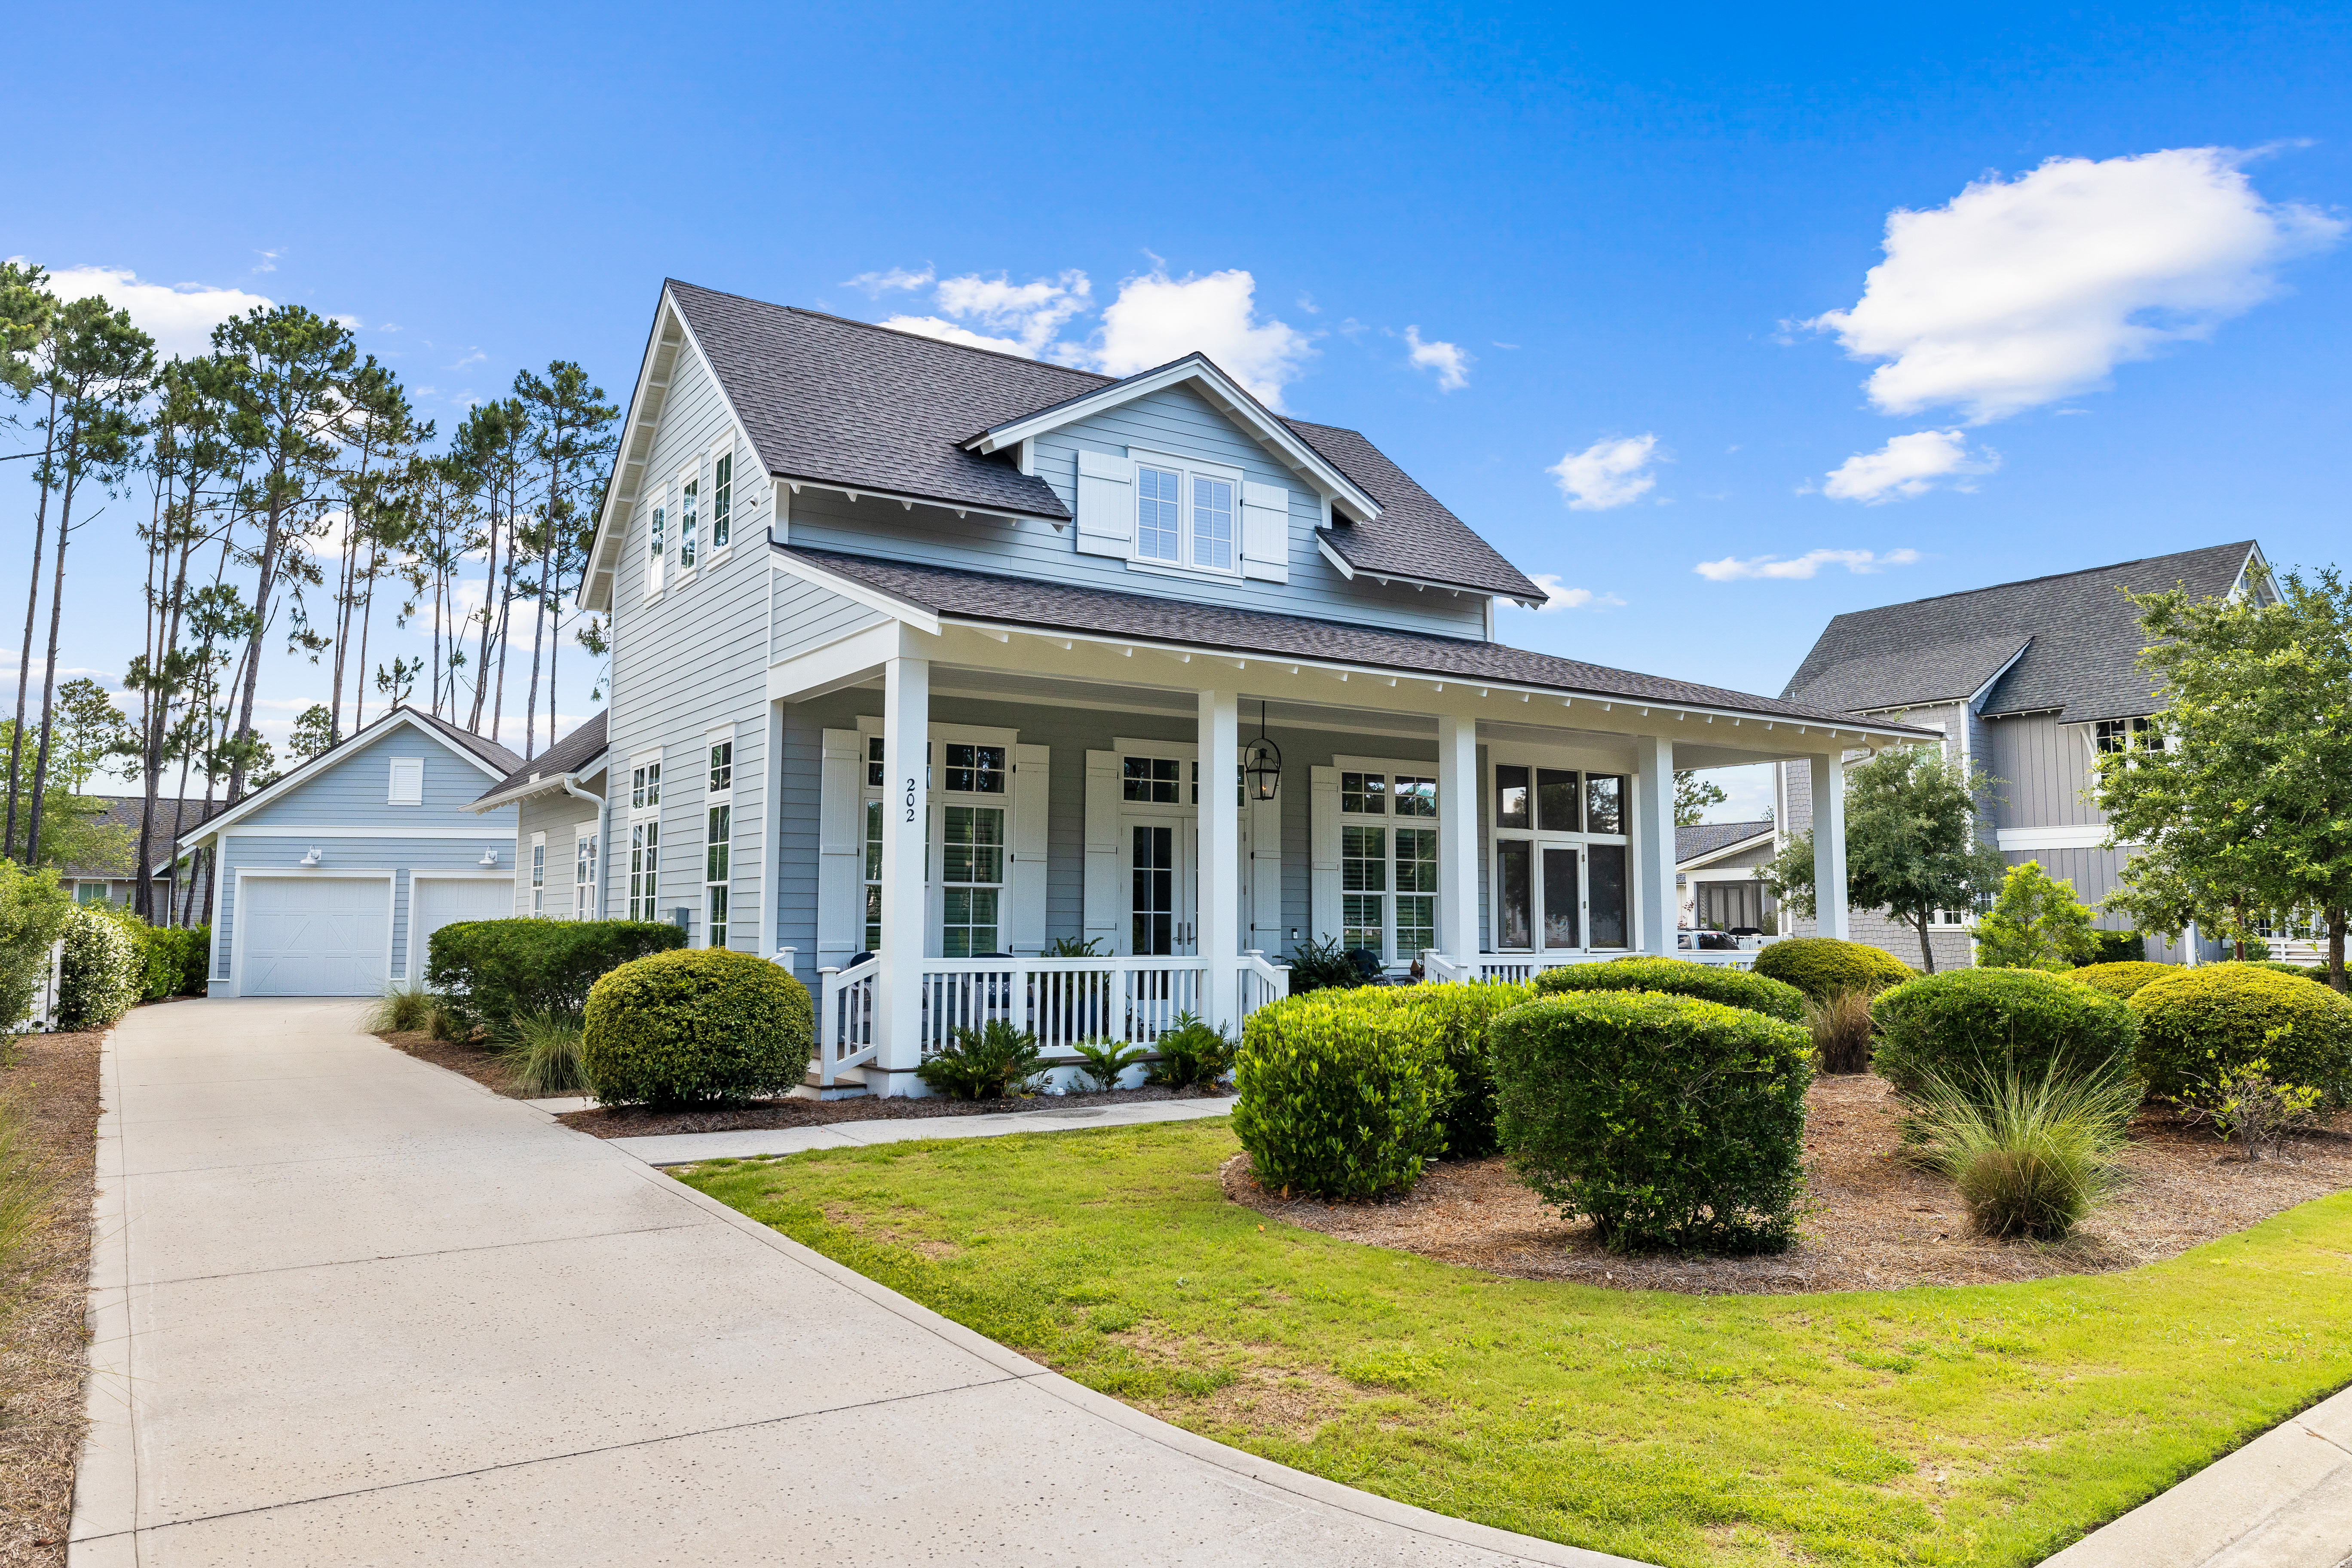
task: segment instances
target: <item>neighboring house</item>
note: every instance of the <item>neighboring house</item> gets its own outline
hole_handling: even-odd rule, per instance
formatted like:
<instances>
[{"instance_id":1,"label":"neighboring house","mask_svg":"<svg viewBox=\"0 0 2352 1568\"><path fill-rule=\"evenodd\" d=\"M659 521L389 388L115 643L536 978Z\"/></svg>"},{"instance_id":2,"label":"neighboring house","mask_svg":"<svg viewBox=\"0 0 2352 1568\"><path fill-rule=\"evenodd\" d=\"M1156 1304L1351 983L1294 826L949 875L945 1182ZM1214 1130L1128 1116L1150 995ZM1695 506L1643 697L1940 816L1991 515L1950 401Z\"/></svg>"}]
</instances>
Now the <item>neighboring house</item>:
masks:
<instances>
[{"instance_id":1,"label":"neighboring house","mask_svg":"<svg viewBox=\"0 0 2352 1568\"><path fill-rule=\"evenodd\" d=\"M1544 592L1356 432L1281 416L1200 353L1120 380L670 282L662 292L592 547L581 603L611 626L611 695L604 752L554 777L507 779L480 804L520 800L556 858L587 823L597 769L606 776L601 910L681 922L690 940L787 961L819 999L820 1072L908 1093L917 1064L956 1027L1005 1016L1059 1055L1084 1037L1149 1038L1181 1010L1229 1027L1284 984L1279 956L1324 937L1440 974L1523 973L1547 964L1675 948L1674 770L1801 758L1833 781L1850 745L1922 738L1906 725L1515 649L1494 641L1496 601L1542 602ZM1041 957L1055 945L1092 944L1093 956Z\"/></svg>"},{"instance_id":2,"label":"neighboring house","mask_svg":"<svg viewBox=\"0 0 2352 1568\"><path fill-rule=\"evenodd\" d=\"M606 832L605 714L599 713L492 786L468 808L478 813L511 806L518 811L512 914L519 917L604 919L601 889L601 849ZM633 852L641 875L646 851L647 818L636 822ZM652 830L658 851L657 823Z\"/></svg>"},{"instance_id":3,"label":"neighboring house","mask_svg":"<svg viewBox=\"0 0 2352 1568\"><path fill-rule=\"evenodd\" d=\"M2251 540L1848 614L1833 618L1785 689L1787 700L1874 719L1894 719L1940 732L1947 753L1994 780L1979 801L1980 826L2012 866L2032 858L2094 906L2116 886L2131 847L2108 847L2105 819L2092 800L2093 758L2146 732L2159 703L2138 656L2146 642L2137 610L2123 595L2183 587L2199 598L2271 594L2260 546ZM1916 932L1874 910L1851 913L1853 933L1916 964L1920 957ZM1811 781L1804 771L1782 768L1777 817L1790 833L1813 823ZM1931 933L1939 967L1971 962L1969 911L1948 911ZM2148 957L2180 960L2187 949L2150 938ZM2100 926L2122 930L2128 921L2103 916Z\"/></svg>"},{"instance_id":4,"label":"neighboring house","mask_svg":"<svg viewBox=\"0 0 2352 1568\"><path fill-rule=\"evenodd\" d=\"M79 903L133 906L138 841L144 795L83 795L76 798L85 805L99 804L104 808L93 820L109 840L103 852L89 862L58 867L59 879ZM150 857L154 863L150 876L156 925L179 925L183 900L172 864L173 837L199 826L221 809L219 803L195 798L158 797ZM203 924L209 908L209 876L198 869L194 923Z\"/></svg>"},{"instance_id":5,"label":"neighboring house","mask_svg":"<svg viewBox=\"0 0 2352 1568\"><path fill-rule=\"evenodd\" d=\"M1758 869L1769 862L1778 849L1774 822L1768 820L1699 824L1676 828L1676 877L1681 929L1693 931L1743 932L1775 931L1778 912L1776 902L1757 877Z\"/></svg>"},{"instance_id":6,"label":"neighboring house","mask_svg":"<svg viewBox=\"0 0 2352 1568\"><path fill-rule=\"evenodd\" d=\"M514 808L479 815L471 809L486 784L509 774L521 761L505 748L452 723L404 705L291 770L181 839L181 853L213 847L217 878L212 906L211 995L370 995L420 980L425 942L433 930L452 921L505 916L514 909Z\"/></svg>"}]
</instances>

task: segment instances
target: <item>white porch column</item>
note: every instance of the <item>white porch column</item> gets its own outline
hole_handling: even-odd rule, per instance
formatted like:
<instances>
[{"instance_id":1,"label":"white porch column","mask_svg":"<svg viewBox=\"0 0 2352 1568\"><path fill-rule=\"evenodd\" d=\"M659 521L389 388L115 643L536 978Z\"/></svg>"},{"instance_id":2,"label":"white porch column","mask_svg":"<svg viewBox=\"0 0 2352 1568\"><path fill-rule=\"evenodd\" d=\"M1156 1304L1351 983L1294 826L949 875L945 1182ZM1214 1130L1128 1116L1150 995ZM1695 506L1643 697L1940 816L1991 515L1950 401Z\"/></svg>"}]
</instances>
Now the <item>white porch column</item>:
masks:
<instances>
[{"instance_id":1,"label":"white porch column","mask_svg":"<svg viewBox=\"0 0 2352 1568\"><path fill-rule=\"evenodd\" d=\"M1638 951L1653 955L1671 955L1677 952L1678 902L1675 894L1675 850L1674 742L1665 737L1641 736L1635 739L1635 765L1633 833L1639 900Z\"/></svg>"},{"instance_id":2,"label":"white porch column","mask_svg":"<svg viewBox=\"0 0 2352 1568\"><path fill-rule=\"evenodd\" d=\"M1198 741L1199 784L1196 884L1197 952L1206 962L1201 1016L1211 1025L1237 1028L1240 1022L1236 965L1243 927L1238 871L1239 847L1237 692L1204 689L1198 693Z\"/></svg>"},{"instance_id":3,"label":"white porch column","mask_svg":"<svg viewBox=\"0 0 2352 1568\"><path fill-rule=\"evenodd\" d=\"M1475 717L1449 712L1440 717L1438 726L1438 943L1446 957L1460 965L1473 962L1480 950L1478 806L1479 796Z\"/></svg>"},{"instance_id":4,"label":"white porch column","mask_svg":"<svg viewBox=\"0 0 2352 1568\"><path fill-rule=\"evenodd\" d=\"M1812 839L1817 905L1817 934L1843 941L1849 937L1846 862L1843 816L1843 753L1813 756L1811 761Z\"/></svg>"},{"instance_id":5,"label":"white porch column","mask_svg":"<svg viewBox=\"0 0 2352 1568\"><path fill-rule=\"evenodd\" d=\"M889 1070L881 1091L887 1093L920 1092L909 1074L921 1059L921 973L925 951L925 838L927 812L926 762L929 696L929 660L894 657L885 661L884 751L887 793L883 804L880 940L876 1021L878 1065Z\"/></svg>"}]
</instances>

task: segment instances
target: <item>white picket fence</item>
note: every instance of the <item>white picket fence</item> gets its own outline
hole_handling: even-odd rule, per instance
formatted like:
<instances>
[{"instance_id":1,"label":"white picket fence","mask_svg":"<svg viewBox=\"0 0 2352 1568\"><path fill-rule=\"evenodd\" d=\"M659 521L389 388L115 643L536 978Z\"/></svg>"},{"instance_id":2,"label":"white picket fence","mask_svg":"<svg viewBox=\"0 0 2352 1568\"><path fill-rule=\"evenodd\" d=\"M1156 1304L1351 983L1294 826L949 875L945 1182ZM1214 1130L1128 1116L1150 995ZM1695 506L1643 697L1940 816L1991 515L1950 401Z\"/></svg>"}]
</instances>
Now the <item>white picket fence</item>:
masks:
<instances>
[{"instance_id":1,"label":"white picket fence","mask_svg":"<svg viewBox=\"0 0 2352 1568\"><path fill-rule=\"evenodd\" d=\"M57 1027L63 949L64 944L61 939L51 945L46 968L36 986L27 1015L6 1032L10 1035L49 1032Z\"/></svg>"}]
</instances>

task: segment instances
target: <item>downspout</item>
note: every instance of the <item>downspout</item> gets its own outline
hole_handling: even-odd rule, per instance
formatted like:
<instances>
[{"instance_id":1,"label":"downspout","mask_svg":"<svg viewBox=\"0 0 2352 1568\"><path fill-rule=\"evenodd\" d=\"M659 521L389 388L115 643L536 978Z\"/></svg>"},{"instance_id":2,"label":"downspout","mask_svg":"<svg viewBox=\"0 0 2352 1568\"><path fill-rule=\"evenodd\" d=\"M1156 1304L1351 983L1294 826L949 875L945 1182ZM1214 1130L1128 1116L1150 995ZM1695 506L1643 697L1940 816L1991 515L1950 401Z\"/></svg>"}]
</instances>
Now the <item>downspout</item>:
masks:
<instances>
[{"instance_id":1,"label":"downspout","mask_svg":"<svg viewBox=\"0 0 2352 1568\"><path fill-rule=\"evenodd\" d=\"M607 797L588 792L579 786L574 774L568 773L561 776L560 783L566 793L575 797L594 802L598 806L598 844L595 889L595 919L605 919L608 858L610 849L609 828L610 804Z\"/></svg>"}]
</instances>

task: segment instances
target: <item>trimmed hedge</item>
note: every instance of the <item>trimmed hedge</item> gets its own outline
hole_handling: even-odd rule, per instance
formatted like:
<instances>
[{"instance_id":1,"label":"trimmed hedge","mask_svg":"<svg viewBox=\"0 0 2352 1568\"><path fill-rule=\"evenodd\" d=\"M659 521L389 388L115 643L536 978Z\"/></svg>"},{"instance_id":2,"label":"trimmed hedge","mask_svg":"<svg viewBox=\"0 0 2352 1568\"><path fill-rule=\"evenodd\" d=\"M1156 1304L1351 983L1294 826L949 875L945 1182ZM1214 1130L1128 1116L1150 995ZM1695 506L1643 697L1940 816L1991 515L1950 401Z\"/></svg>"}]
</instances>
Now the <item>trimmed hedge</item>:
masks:
<instances>
[{"instance_id":1,"label":"trimmed hedge","mask_svg":"<svg viewBox=\"0 0 2352 1568\"><path fill-rule=\"evenodd\" d=\"M1503 1143L1521 1175L1539 1195L1566 1213L1590 1215L1612 1251L1666 1249L1751 1253L1784 1250L1794 1239L1804 1185L1801 1159L1806 1089L1813 1077L1811 1039L1804 1029L1749 1010L1692 998L1651 993L1581 992L1540 998L1496 1016L1490 1029Z\"/></svg>"},{"instance_id":2,"label":"trimmed hedge","mask_svg":"<svg viewBox=\"0 0 2352 1568\"><path fill-rule=\"evenodd\" d=\"M1757 973L1671 958L1632 957L1607 963L1579 963L1543 971L1532 983L1539 996L1574 991L1630 990L1687 995L1754 1011L1790 1023L1802 1023L1805 994L1793 985Z\"/></svg>"},{"instance_id":3,"label":"trimmed hedge","mask_svg":"<svg viewBox=\"0 0 2352 1568\"><path fill-rule=\"evenodd\" d=\"M2063 977L2089 985L2120 1000L2126 1000L2142 986L2179 972L2181 966L2152 962L2127 961L2089 964L2069 971Z\"/></svg>"},{"instance_id":4,"label":"trimmed hedge","mask_svg":"<svg viewBox=\"0 0 2352 1568\"><path fill-rule=\"evenodd\" d=\"M58 1026L71 1030L110 1026L141 1000L145 967L144 952L136 932L136 916L78 906L72 909L64 925L58 990Z\"/></svg>"},{"instance_id":5,"label":"trimmed hedge","mask_svg":"<svg viewBox=\"0 0 2352 1568\"><path fill-rule=\"evenodd\" d=\"M1977 1098L2009 1077L2032 1085L2050 1077L2077 1079L2106 1067L2124 1068L2131 1061L2138 1028L2123 1001L2072 977L2038 970L1971 968L1916 978L1879 994L1871 1010L1880 1036L1873 1066L1901 1095L1916 1100L1928 1093L1933 1077Z\"/></svg>"},{"instance_id":6,"label":"trimmed hedge","mask_svg":"<svg viewBox=\"0 0 2352 1568\"><path fill-rule=\"evenodd\" d=\"M2126 963L2146 962L2146 939L2144 933L2135 931L2119 931L2094 930L2091 934L2095 943L2093 966Z\"/></svg>"},{"instance_id":7,"label":"trimmed hedge","mask_svg":"<svg viewBox=\"0 0 2352 1568\"><path fill-rule=\"evenodd\" d=\"M432 932L425 982L460 1015L499 1031L516 1015L537 1012L580 1013L598 978L626 962L683 947L685 932L668 923L614 921L583 921L534 918L453 922Z\"/></svg>"},{"instance_id":8,"label":"trimmed hedge","mask_svg":"<svg viewBox=\"0 0 2352 1568\"><path fill-rule=\"evenodd\" d=\"M1759 952L1753 966L1754 973L1790 984L1820 1003L1841 992L1860 991L1874 994L1910 979L1917 973L1881 949L1856 942L1819 937L1789 939L1765 944Z\"/></svg>"},{"instance_id":9,"label":"trimmed hedge","mask_svg":"<svg viewBox=\"0 0 2352 1568\"><path fill-rule=\"evenodd\" d=\"M210 934L208 927L157 927L142 924L135 929L142 950L143 1000L152 1002L175 996L205 994Z\"/></svg>"},{"instance_id":10,"label":"trimmed hedge","mask_svg":"<svg viewBox=\"0 0 2352 1568\"><path fill-rule=\"evenodd\" d=\"M11 1037L29 1020L34 996L47 980L51 946L61 934L73 907L70 897L61 889L54 868L27 873L13 861L0 858L0 1042Z\"/></svg>"},{"instance_id":11,"label":"trimmed hedge","mask_svg":"<svg viewBox=\"0 0 2352 1568\"><path fill-rule=\"evenodd\" d=\"M2317 1089L2330 1108L2352 1104L2352 1004L2326 986L2249 963L2189 967L2139 989L2127 1004L2140 1026L2137 1060L2140 1074L2154 1093L2178 1100L2225 1070L2241 1070L2252 1059L2266 1059L2273 1080Z\"/></svg>"},{"instance_id":12,"label":"trimmed hedge","mask_svg":"<svg viewBox=\"0 0 2352 1568\"><path fill-rule=\"evenodd\" d=\"M1445 1060L1445 1027L1436 1010L1359 1001L1361 993L1322 991L1263 1007L1249 1017L1234 1072L1238 1095L1231 1125L1251 1158L1254 1176L1265 1188L1358 1199L1409 1188L1446 1145L1442 1115L1455 1084Z\"/></svg>"},{"instance_id":13,"label":"trimmed hedge","mask_svg":"<svg viewBox=\"0 0 2352 1568\"><path fill-rule=\"evenodd\" d=\"M587 994L581 1054L582 1070L599 1100L616 1104L683 1105L777 1094L803 1081L814 1041L814 1012L807 990L779 964L721 948L664 952L621 964L598 979Z\"/></svg>"},{"instance_id":14,"label":"trimmed hedge","mask_svg":"<svg viewBox=\"0 0 2352 1568\"><path fill-rule=\"evenodd\" d=\"M2252 966L2259 967L2277 973L2293 975L2326 984L2328 973L2326 964L2305 965L2276 960L2251 960L2246 962Z\"/></svg>"}]
</instances>

